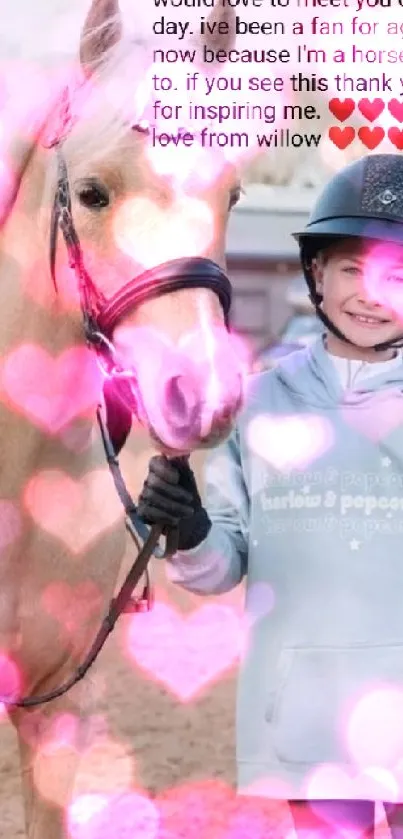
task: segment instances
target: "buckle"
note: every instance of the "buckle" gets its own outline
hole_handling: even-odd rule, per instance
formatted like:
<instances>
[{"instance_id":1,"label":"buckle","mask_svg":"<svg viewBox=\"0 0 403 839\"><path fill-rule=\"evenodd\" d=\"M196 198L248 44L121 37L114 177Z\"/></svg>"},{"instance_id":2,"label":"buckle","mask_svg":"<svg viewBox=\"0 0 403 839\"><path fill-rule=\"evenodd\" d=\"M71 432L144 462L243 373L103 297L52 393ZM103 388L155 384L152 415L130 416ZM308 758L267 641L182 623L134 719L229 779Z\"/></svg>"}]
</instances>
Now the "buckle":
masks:
<instances>
[{"instance_id":1,"label":"buckle","mask_svg":"<svg viewBox=\"0 0 403 839\"><path fill-rule=\"evenodd\" d=\"M132 614L145 613L151 611L151 603L149 599L142 596L138 597L132 596L127 603L123 611L123 614Z\"/></svg>"},{"instance_id":2,"label":"buckle","mask_svg":"<svg viewBox=\"0 0 403 839\"><path fill-rule=\"evenodd\" d=\"M122 368L117 360L116 350L112 342L102 333L97 329L92 330L90 327L88 337L89 341L96 351L97 355L97 362L101 371L106 378L110 378L132 380L136 380L136 376L133 370ZM105 365L107 357L110 362L109 366ZM102 350L106 348L107 354Z\"/></svg>"},{"instance_id":3,"label":"buckle","mask_svg":"<svg viewBox=\"0 0 403 839\"><path fill-rule=\"evenodd\" d=\"M123 610L123 614L132 614L145 613L151 611L154 603L154 595L148 567L145 572L146 580L142 593L137 596L132 594Z\"/></svg>"}]
</instances>

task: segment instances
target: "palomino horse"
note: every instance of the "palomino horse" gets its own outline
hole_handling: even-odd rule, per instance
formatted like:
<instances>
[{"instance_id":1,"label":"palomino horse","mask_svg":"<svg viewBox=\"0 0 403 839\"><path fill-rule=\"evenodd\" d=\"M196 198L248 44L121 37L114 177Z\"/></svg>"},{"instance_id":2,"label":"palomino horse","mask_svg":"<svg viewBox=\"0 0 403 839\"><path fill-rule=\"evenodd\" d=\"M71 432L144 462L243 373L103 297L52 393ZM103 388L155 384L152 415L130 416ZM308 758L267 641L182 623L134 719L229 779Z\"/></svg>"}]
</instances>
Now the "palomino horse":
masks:
<instances>
[{"instance_id":1,"label":"palomino horse","mask_svg":"<svg viewBox=\"0 0 403 839\"><path fill-rule=\"evenodd\" d=\"M123 36L118 5L112 0L94 0L82 34L80 50L81 86L42 119L25 126L24 137L14 137L6 152L12 175L3 189L0 257L1 315L1 438L3 442L1 484L0 694L17 732L20 749L27 828L29 839L58 839L66 835L65 810L72 795L80 754L63 766L63 786L56 801L39 793L34 772L38 755L57 715L71 713L80 721L80 736L85 743L87 717L94 712L87 688L93 671L70 691L34 710L35 698L54 692L69 680L85 658L111 601L125 550L126 538L122 508L106 464L96 416L104 381L97 353L115 347L123 384L115 389L126 423L134 390L123 373L135 368L138 418L162 451L171 456L218 444L229 433L242 401L242 364L234 353L226 323L230 287L224 273L225 236L229 212L240 190L234 166L224 165L215 179L193 188L191 200L179 199L170 181L152 167L147 151L148 135L144 125L129 123L126 108L119 108L119 92L134 80L127 72L128 48ZM57 591L74 596L81 591L79 620L71 620L69 644L59 632ZM203 224L194 207L208 211L211 235L197 251L191 231ZM187 226L173 241L172 213ZM162 235L169 221L171 233L168 239ZM216 365L212 342L220 351ZM123 442L128 430L117 429ZM40 725L33 724L40 712Z\"/></svg>"}]
</instances>

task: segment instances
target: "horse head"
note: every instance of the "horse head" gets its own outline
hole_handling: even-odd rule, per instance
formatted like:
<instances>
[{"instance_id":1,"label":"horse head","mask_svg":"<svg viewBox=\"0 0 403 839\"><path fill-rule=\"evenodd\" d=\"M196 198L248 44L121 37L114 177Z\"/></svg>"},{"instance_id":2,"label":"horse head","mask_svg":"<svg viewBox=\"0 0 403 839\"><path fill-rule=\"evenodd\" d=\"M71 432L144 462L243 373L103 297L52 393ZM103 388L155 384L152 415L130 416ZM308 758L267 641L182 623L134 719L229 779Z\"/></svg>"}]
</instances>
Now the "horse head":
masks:
<instances>
[{"instance_id":1,"label":"horse head","mask_svg":"<svg viewBox=\"0 0 403 839\"><path fill-rule=\"evenodd\" d=\"M125 40L117 0L94 0L81 36L80 53L81 82L57 104L54 140L46 144L55 161L57 184L49 178L47 204L53 208L51 251L51 266L55 284L62 295L74 278L86 322L87 338L105 359L114 397L135 414L162 452L178 454L216 445L228 436L242 403L245 360L239 340L229 330L228 319L232 289L225 273L225 239L229 215L240 194L239 172L233 163L195 142L192 148L173 146L172 166L159 165L171 152L156 149L151 105L148 110L151 119L144 119L138 104L140 79L147 77L139 46ZM229 33L234 32L231 9L214 8L214 18L230 20ZM202 35L207 47L214 36Z\"/></svg>"}]
</instances>

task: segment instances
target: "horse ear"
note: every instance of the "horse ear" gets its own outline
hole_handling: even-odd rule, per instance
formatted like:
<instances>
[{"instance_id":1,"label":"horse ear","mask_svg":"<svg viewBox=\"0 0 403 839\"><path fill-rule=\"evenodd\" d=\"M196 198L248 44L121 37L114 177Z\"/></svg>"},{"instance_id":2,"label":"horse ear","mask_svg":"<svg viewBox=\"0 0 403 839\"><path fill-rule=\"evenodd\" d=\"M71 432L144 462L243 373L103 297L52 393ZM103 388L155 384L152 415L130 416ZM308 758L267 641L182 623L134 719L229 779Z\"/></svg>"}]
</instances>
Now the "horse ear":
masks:
<instances>
[{"instance_id":1,"label":"horse ear","mask_svg":"<svg viewBox=\"0 0 403 839\"><path fill-rule=\"evenodd\" d=\"M81 65L86 75L90 76L95 69L101 64L105 54L122 38L122 20L119 5L119 0L93 0L92 4L86 19L81 35L79 56Z\"/></svg>"},{"instance_id":2,"label":"horse ear","mask_svg":"<svg viewBox=\"0 0 403 839\"><path fill-rule=\"evenodd\" d=\"M214 6L207 19L208 26L204 27L206 31L201 35L202 45L209 49L216 51L221 49L227 52L234 47L236 39L236 16L234 8L230 6L224 6L221 4Z\"/></svg>"}]
</instances>

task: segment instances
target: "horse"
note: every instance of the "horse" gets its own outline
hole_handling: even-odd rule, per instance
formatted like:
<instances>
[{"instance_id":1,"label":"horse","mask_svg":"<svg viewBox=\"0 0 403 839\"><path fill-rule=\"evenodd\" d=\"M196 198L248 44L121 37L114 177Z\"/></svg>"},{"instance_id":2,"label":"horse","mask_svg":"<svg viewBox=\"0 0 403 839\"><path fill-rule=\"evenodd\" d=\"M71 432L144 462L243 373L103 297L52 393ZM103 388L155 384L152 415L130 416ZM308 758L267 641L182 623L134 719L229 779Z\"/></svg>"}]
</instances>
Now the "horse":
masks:
<instances>
[{"instance_id":1,"label":"horse","mask_svg":"<svg viewBox=\"0 0 403 839\"><path fill-rule=\"evenodd\" d=\"M217 445L230 433L243 401L243 361L234 350L228 320L231 287L225 273L225 237L230 212L240 194L238 169L228 160L215 177L193 186L191 197L176 192L174 182L153 167L148 154L149 128L129 115L128 60L138 45L125 39L118 0L93 0L81 32L77 63L81 83L61 88L34 117L12 132L3 151L9 176L2 180L0 212L0 283L2 298L0 314L0 421L2 449L0 512L2 522L0 586L0 697L18 738L27 836L31 839L59 839L67 835L65 812L73 793L80 754L63 766L63 785L57 804L39 793L35 779L35 761L59 715L73 714L79 722L79 743L87 742L88 722L97 706L91 692L92 670L80 681L73 678L86 656L114 593L126 548L125 511L105 459L105 434L113 446L109 466L116 467L116 452L128 438L133 414L160 451L170 457ZM73 604L81 591L79 620L73 621L68 641L59 633L57 593L68 593ZM215 7L213 19L231 21L232 9ZM192 232L199 234L204 220L210 233L197 247ZM208 32L199 38L208 47L215 37ZM77 681L70 690L58 691L59 687Z\"/></svg>"}]
</instances>

